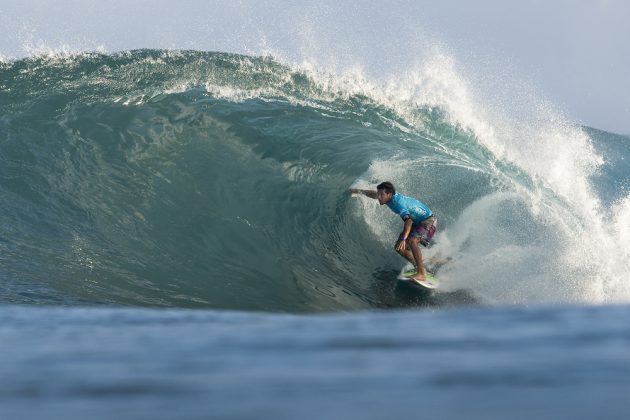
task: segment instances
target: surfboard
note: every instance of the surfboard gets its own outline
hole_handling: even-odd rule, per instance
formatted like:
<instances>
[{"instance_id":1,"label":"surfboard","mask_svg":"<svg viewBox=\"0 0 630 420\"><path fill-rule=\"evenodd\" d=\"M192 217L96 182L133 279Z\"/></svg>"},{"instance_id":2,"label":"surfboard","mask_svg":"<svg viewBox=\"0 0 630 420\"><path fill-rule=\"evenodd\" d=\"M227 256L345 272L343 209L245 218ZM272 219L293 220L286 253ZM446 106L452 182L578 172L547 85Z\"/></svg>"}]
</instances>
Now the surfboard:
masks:
<instances>
[{"instance_id":1,"label":"surfboard","mask_svg":"<svg viewBox=\"0 0 630 420\"><path fill-rule=\"evenodd\" d=\"M401 271L398 277L398 280L407 282L421 286L428 289L435 289L439 287L439 279L433 274L427 271L425 276L425 280L420 281L412 280L409 277L414 275L416 272L415 268L411 265L406 265Z\"/></svg>"}]
</instances>

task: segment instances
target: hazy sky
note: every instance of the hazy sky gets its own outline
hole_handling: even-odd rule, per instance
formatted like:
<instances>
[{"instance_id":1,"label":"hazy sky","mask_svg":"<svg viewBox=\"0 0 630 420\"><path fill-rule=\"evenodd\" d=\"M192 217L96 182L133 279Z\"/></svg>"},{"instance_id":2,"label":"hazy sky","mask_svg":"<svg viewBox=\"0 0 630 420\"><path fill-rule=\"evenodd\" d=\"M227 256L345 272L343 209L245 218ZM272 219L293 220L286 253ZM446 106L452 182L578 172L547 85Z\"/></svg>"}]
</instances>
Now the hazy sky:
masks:
<instances>
[{"instance_id":1,"label":"hazy sky","mask_svg":"<svg viewBox=\"0 0 630 420\"><path fill-rule=\"evenodd\" d=\"M79 0L0 0L0 58L22 57L38 50L68 48L72 50L102 48L110 52L135 48L180 48L219 51L261 53L267 46L290 58L321 61L359 63L369 72L400 71L432 44L438 44L448 50L458 61L474 67L476 73L490 72L505 84L523 80L577 122L612 132L630 134L630 0L522 0L517 2L497 0L462 1L456 0L331 1L305 2L301 1L117 0L98 2Z\"/></svg>"}]
</instances>

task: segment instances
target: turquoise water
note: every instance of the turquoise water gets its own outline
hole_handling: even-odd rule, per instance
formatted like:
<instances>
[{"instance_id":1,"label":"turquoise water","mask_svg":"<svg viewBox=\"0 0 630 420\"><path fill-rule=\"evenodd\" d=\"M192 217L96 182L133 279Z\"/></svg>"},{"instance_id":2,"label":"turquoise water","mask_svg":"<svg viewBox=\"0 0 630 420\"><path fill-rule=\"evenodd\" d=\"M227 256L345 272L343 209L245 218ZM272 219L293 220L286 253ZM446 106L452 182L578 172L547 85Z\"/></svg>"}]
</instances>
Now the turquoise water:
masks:
<instances>
[{"instance_id":1,"label":"turquoise water","mask_svg":"<svg viewBox=\"0 0 630 420\"><path fill-rule=\"evenodd\" d=\"M402 192L422 198L440 217L439 245L426 254L455 258L440 276L450 286L444 293L467 294L466 302L505 303L572 302L594 303L624 301L630 297L618 274L627 268L627 244L620 250L623 232L609 228L626 223L624 189L630 173L626 161L629 138L566 124L528 126L516 121L509 138L487 133L487 124L469 110L396 98L385 88L292 67L267 58L200 52L135 51L111 55L88 54L19 60L1 64L2 94L0 136L0 190L5 206L0 216L2 303L84 303L304 312L405 306L413 297L395 292L390 280L402 263L390 249L400 227L395 217L368 200L350 197L346 192L351 185L372 186L383 179L391 180ZM594 252L588 263L572 260L573 253ZM589 241L598 242L602 254L581 248ZM607 212L606 225L583 228ZM555 150L555 141L565 141L567 150Z\"/></svg>"},{"instance_id":2,"label":"turquoise water","mask_svg":"<svg viewBox=\"0 0 630 420\"><path fill-rule=\"evenodd\" d=\"M333 74L267 57L193 51L138 50L113 54L80 53L0 62L0 295L2 375L0 404L10 418L96 418L119 408L126 418L171 418L175 406L188 418L315 416L310 409L329 403L332 418L392 418L426 412L445 418L473 417L588 418L601 413L615 417L626 411L628 336L630 225L630 138L574 123L550 108L483 102L465 76L445 64L437 75L429 66L390 83L378 83L356 74ZM401 191L425 201L440 218L435 245L424 251L427 257L453 258L439 270L441 289L431 293L395 281L403 262L391 248L402 226L396 216L370 199L348 195L348 187L368 188L387 179Z\"/></svg>"}]
</instances>

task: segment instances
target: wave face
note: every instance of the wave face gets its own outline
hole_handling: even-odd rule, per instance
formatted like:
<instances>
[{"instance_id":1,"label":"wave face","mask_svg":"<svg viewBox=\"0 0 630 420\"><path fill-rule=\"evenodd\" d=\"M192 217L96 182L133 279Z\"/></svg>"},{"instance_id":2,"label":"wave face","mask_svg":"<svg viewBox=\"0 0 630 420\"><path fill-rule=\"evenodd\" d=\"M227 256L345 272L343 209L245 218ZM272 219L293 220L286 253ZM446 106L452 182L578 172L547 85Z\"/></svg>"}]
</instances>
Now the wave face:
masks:
<instances>
[{"instance_id":1,"label":"wave face","mask_svg":"<svg viewBox=\"0 0 630 420\"><path fill-rule=\"evenodd\" d=\"M4 285L0 300L12 303L96 303L219 308L297 312L357 308L468 303L605 302L630 300L625 278L630 258L630 198L623 193L630 171L623 156L630 156L629 138L538 117L534 126L514 115L500 117L478 111L459 75L444 70L437 78L429 65L408 78L388 86L374 85L358 76L324 74L281 63L270 57L253 57L221 53L142 50L109 55L85 53L68 56L40 57L0 63L0 192L4 206L0 214L0 278ZM346 192L351 185L367 187L390 179L401 192L421 198L440 216L437 244L425 254L454 257L440 272L446 289L434 296L424 296L396 285L394 279L403 262L391 249L401 225L396 216L367 198L350 197Z\"/></svg>"}]
</instances>

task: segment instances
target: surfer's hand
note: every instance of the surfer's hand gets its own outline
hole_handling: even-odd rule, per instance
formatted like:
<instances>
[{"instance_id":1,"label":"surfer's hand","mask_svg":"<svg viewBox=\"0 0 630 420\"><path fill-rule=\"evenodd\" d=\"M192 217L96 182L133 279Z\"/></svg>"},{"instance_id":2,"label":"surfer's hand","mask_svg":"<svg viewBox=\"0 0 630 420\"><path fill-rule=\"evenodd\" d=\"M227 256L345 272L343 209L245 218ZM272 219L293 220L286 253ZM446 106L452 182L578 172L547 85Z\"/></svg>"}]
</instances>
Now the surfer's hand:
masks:
<instances>
[{"instance_id":1,"label":"surfer's hand","mask_svg":"<svg viewBox=\"0 0 630 420\"><path fill-rule=\"evenodd\" d=\"M399 240L396 245L395 250L397 251L401 251L405 249L406 247L406 241L404 240Z\"/></svg>"},{"instance_id":2,"label":"surfer's hand","mask_svg":"<svg viewBox=\"0 0 630 420\"><path fill-rule=\"evenodd\" d=\"M361 194L361 190L352 188L348 191L352 194Z\"/></svg>"}]
</instances>

